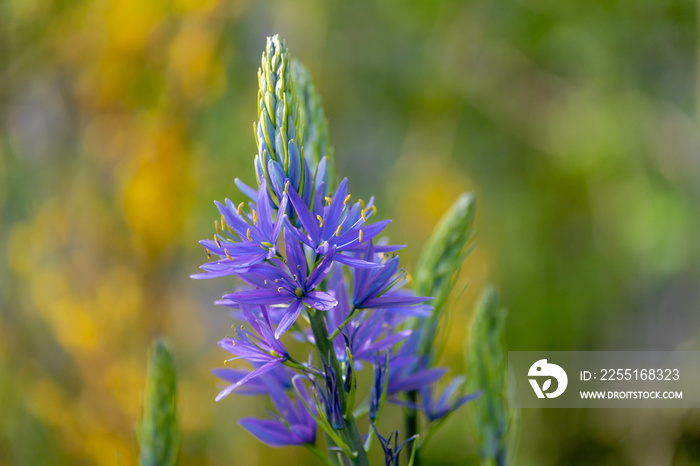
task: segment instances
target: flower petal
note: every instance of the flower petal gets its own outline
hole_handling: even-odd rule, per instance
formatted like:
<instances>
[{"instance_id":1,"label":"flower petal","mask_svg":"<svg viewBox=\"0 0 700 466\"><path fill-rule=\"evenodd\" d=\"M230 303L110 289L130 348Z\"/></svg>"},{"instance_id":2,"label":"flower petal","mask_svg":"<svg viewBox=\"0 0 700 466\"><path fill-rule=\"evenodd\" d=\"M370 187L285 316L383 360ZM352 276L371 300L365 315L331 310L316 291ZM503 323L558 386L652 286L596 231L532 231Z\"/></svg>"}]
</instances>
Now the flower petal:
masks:
<instances>
[{"instance_id":1,"label":"flower petal","mask_svg":"<svg viewBox=\"0 0 700 466\"><path fill-rule=\"evenodd\" d=\"M304 303L315 309L323 311L327 311L332 309L337 303L336 299L329 294L325 292L319 291L314 291L307 294L303 299Z\"/></svg>"},{"instance_id":2,"label":"flower petal","mask_svg":"<svg viewBox=\"0 0 700 466\"><path fill-rule=\"evenodd\" d=\"M295 445L300 445L306 442L302 438L295 435L285 426L280 421L252 418L244 418L239 421L240 425L260 441L269 446L276 447Z\"/></svg>"},{"instance_id":3,"label":"flower petal","mask_svg":"<svg viewBox=\"0 0 700 466\"><path fill-rule=\"evenodd\" d=\"M217 395L216 400L217 402L226 397L237 388L246 383L250 380L263 374L273 369L278 365L282 364L283 360L279 358L270 361L251 372L238 381L230 385L223 390Z\"/></svg>"},{"instance_id":4,"label":"flower petal","mask_svg":"<svg viewBox=\"0 0 700 466\"><path fill-rule=\"evenodd\" d=\"M286 313L285 313L275 331L274 337L278 340L296 321L299 316L302 306L302 302L297 299L292 302L289 307Z\"/></svg>"},{"instance_id":5,"label":"flower petal","mask_svg":"<svg viewBox=\"0 0 700 466\"><path fill-rule=\"evenodd\" d=\"M314 218L309 210L308 206L304 202L299 196L293 187L290 187L288 191L289 198L304 228L314 242L318 242L320 233L317 219Z\"/></svg>"},{"instance_id":6,"label":"flower petal","mask_svg":"<svg viewBox=\"0 0 700 466\"><path fill-rule=\"evenodd\" d=\"M332 249L324 257L321 262L311 274L308 278L305 284L306 291L311 291L329 274L333 266L334 252Z\"/></svg>"},{"instance_id":7,"label":"flower petal","mask_svg":"<svg viewBox=\"0 0 700 466\"><path fill-rule=\"evenodd\" d=\"M272 289L268 289L246 290L224 295L225 298L234 302L244 304L282 304L290 302L293 297L288 290L280 287L279 291Z\"/></svg>"},{"instance_id":8,"label":"flower petal","mask_svg":"<svg viewBox=\"0 0 700 466\"><path fill-rule=\"evenodd\" d=\"M359 268L371 268L382 267L382 264L378 264L373 262L369 262L358 258L354 258L350 256L342 254L335 254L334 259L335 261L352 267Z\"/></svg>"}]
</instances>

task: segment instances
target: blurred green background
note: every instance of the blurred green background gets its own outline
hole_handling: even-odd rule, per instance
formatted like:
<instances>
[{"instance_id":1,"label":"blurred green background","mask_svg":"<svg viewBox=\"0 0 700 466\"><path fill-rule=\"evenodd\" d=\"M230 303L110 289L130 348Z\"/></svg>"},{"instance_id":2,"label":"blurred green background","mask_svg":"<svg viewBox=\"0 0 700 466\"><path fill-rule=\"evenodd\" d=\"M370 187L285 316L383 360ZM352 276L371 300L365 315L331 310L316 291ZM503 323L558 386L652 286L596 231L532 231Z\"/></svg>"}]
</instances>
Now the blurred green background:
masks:
<instances>
[{"instance_id":1,"label":"blurred green background","mask_svg":"<svg viewBox=\"0 0 700 466\"><path fill-rule=\"evenodd\" d=\"M307 65L324 100L340 175L348 176L353 196L376 196L380 216L395 219L387 233L394 242L410 245L401 256L409 271L437 219L464 189L478 195L477 250L466 262L458 289L469 285L456 302L444 363L461 371L465 335L476 296L486 282L496 283L510 312L507 337L510 350L699 350L697 310L700 298L700 151L697 80L698 45L696 4L688 1L640 0L572 2L559 0L330 2L321 0L255 2L203 0L6 0L0 4L0 464L133 464L136 459L135 434L150 339L159 334L170 339L179 367L183 465L307 464L314 458L301 448L272 449L258 443L235 423L240 416L264 414L263 401L235 396L215 404L218 382L209 372L225 358L215 342L227 334L231 322L225 310L211 303L232 285L225 280L196 282L188 278L206 258L196 241L213 234L214 199L241 199L233 183L234 176L253 183L254 140L251 128L256 116L257 70L267 34L281 33L294 55ZM524 410L517 465L700 465L700 414L695 410ZM428 464L471 464L477 460L466 409L450 419L424 452Z\"/></svg>"}]
</instances>

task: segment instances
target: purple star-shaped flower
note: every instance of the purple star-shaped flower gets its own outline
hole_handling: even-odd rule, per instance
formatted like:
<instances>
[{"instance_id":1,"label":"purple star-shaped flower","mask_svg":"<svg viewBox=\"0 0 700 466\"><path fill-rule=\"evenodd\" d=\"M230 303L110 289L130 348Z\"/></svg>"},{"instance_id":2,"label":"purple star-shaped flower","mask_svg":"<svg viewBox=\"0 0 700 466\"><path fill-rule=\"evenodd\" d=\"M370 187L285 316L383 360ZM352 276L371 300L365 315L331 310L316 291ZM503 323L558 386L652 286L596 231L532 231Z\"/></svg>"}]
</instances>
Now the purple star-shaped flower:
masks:
<instances>
[{"instance_id":1,"label":"purple star-shaped flower","mask_svg":"<svg viewBox=\"0 0 700 466\"><path fill-rule=\"evenodd\" d=\"M240 386L279 366L289 359L287 350L272 333L272 328L266 308L261 306L262 319L257 318L246 306L242 308L248 322L257 334L240 327L234 337L221 340L218 345L235 356L225 362L242 359L257 366L254 370L229 385L217 395L216 401L223 399Z\"/></svg>"},{"instance_id":2,"label":"purple star-shaped flower","mask_svg":"<svg viewBox=\"0 0 700 466\"><path fill-rule=\"evenodd\" d=\"M407 283L403 269L398 269L399 259L397 255L383 262L381 257L375 256L375 249L371 240L362 255L365 261L379 264L383 263L383 267L375 268L353 269L353 294L352 299L354 307L358 309L377 308L404 308L425 302L433 298L415 296L409 293L398 291L401 287Z\"/></svg>"},{"instance_id":3,"label":"purple star-shaped flower","mask_svg":"<svg viewBox=\"0 0 700 466\"><path fill-rule=\"evenodd\" d=\"M313 209L309 209L293 188L288 190L290 201L296 212L304 231L295 228L288 219L284 221L289 230L293 232L302 242L320 254L325 254L332 250L336 251L335 261L351 266L362 268L379 266L379 264L370 263L361 259L341 253L356 251L361 244L371 240L381 232L391 221L386 220L368 225L367 221L376 210L371 201L366 207L359 202L348 207L349 196L347 194L347 178L344 178L330 201L324 206L321 198L323 188L319 187L315 196ZM399 249L403 246L383 246L386 251Z\"/></svg>"},{"instance_id":4,"label":"purple star-shaped flower","mask_svg":"<svg viewBox=\"0 0 700 466\"><path fill-rule=\"evenodd\" d=\"M243 279L258 288L253 290L246 290L224 295L225 301L219 303L224 305L237 304L263 304L267 305L282 304L290 304L275 331L275 337L278 338L288 330L297 319L304 305L322 311L326 311L333 308L337 303L336 299L328 293L314 290L318 285L328 274L332 268L334 255L332 251L325 255L317 266L307 275L308 270L304 253L299 241L285 229L284 239L287 258L287 263L274 259L268 263L252 266L246 272L238 275Z\"/></svg>"},{"instance_id":5,"label":"purple star-shaped flower","mask_svg":"<svg viewBox=\"0 0 700 466\"><path fill-rule=\"evenodd\" d=\"M206 272L191 276L196 279L213 278L235 274L244 270L251 266L273 258L277 253L277 242L283 225L284 211L287 204L287 196L283 197L280 210L275 216L271 210L267 186L263 181L259 187L257 193L257 202L251 205L251 213L247 214L242 211L243 202L237 207L227 198L224 205L217 201L216 204L222 218L221 227L214 240L204 240L200 241L207 251L220 256L219 260L210 262L200 266Z\"/></svg>"}]
</instances>

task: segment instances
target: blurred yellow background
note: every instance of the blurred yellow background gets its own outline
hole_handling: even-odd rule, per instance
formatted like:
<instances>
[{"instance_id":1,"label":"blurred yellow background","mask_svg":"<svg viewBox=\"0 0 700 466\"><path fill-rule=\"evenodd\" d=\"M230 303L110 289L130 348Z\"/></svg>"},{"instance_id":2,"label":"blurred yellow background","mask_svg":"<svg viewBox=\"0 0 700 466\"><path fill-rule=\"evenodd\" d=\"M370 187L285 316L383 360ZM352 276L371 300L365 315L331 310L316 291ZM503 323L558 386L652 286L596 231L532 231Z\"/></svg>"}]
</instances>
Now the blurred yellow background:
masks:
<instances>
[{"instance_id":1,"label":"blurred yellow background","mask_svg":"<svg viewBox=\"0 0 700 466\"><path fill-rule=\"evenodd\" d=\"M305 62L325 103L340 176L349 176L351 193L363 198L376 194L380 217L395 219L387 231L393 242L410 245L401 255L409 270L436 221L461 191L474 190L478 195L477 250L466 262L460 281L444 361L455 372L462 370L464 340L475 298L486 281L496 282L509 309L508 340L512 350L643 350L698 349L700 150L698 127L696 8L694 2L611 0L580 3L548 0L328 2L149 0L7 0L0 7L0 465L136 463L134 427L139 414L148 345L155 334L170 339L178 365L183 437L181 464L306 464L314 458L300 448L275 450L258 443L235 423L240 416L264 414L264 402L235 396L215 404L218 382L210 373L225 358L215 342L227 334L231 322L225 310L211 303L233 285L224 279L197 283L188 278L206 258L196 241L213 234L214 199L241 199L232 179L253 180L256 73L266 36L281 33L293 55ZM518 465L643 465L700 464L700 415L694 412L654 410L561 411L524 411ZM473 464L477 457L465 410L453 416L424 452L428 464ZM400 410L388 417L399 423Z\"/></svg>"}]
</instances>

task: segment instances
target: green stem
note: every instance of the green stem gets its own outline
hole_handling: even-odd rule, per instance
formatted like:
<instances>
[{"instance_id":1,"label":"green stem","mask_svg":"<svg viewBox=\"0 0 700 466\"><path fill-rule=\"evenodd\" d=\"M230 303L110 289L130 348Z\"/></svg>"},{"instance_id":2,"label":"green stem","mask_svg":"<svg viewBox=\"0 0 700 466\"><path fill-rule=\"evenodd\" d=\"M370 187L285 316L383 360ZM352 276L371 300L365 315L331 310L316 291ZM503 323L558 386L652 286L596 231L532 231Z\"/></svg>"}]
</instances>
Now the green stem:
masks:
<instances>
[{"instance_id":1,"label":"green stem","mask_svg":"<svg viewBox=\"0 0 700 466\"><path fill-rule=\"evenodd\" d=\"M316 344L321 356L324 360L330 356L330 363L337 376L340 383L338 391L341 404L341 409L343 413L347 412L347 398L342 386L343 371L340 363L337 358L326 328L326 324L322 313L315 311L311 309L307 309ZM364 466L369 466L369 462L354 416L350 415L345 418L345 428L338 432L343 439L358 456L353 460L355 465Z\"/></svg>"},{"instance_id":2,"label":"green stem","mask_svg":"<svg viewBox=\"0 0 700 466\"><path fill-rule=\"evenodd\" d=\"M417 434L418 434L418 421L417 410L409 407L405 415L407 435L406 438L410 438ZM413 466L420 466L420 455L419 449L420 445L416 444L414 451L413 462ZM408 398L410 403L416 405L418 396L418 392L414 390L409 392L408 393Z\"/></svg>"},{"instance_id":3,"label":"green stem","mask_svg":"<svg viewBox=\"0 0 700 466\"><path fill-rule=\"evenodd\" d=\"M334 466L333 464L315 445L311 444L306 444L308 445L305 445L310 451L320 459L321 459L324 465L329 466Z\"/></svg>"},{"instance_id":4,"label":"green stem","mask_svg":"<svg viewBox=\"0 0 700 466\"><path fill-rule=\"evenodd\" d=\"M329 340L334 340L340 333L342 328L350 322L355 316L358 309L354 306L348 315L348 316L338 327L334 332L330 335Z\"/></svg>"}]
</instances>

